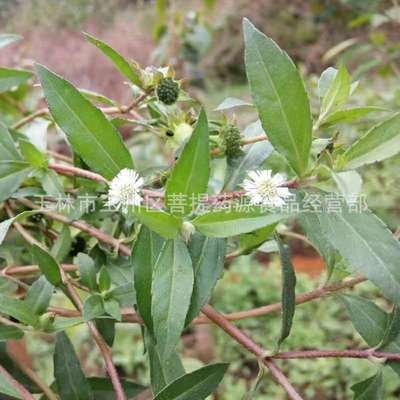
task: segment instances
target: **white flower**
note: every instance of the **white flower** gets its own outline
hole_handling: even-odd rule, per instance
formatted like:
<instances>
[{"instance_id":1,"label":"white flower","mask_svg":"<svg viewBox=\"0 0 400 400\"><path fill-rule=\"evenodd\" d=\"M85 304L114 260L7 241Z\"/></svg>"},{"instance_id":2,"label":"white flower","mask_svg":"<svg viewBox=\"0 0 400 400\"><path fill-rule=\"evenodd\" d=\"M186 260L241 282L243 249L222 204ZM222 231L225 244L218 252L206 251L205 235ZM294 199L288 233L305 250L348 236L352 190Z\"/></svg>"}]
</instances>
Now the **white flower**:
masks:
<instances>
[{"instance_id":1,"label":"white flower","mask_svg":"<svg viewBox=\"0 0 400 400\"><path fill-rule=\"evenodd\" d=\"M141 189L144 183L143 179L136 171L126 168L121 170L115 178L110 182L110 186L108 194L108 206L113 206L118 209L122 207L122 211L126 213L128 209L128 206L138 206L142 203Z\"/></svg>"},{"instance_id":2,"label":"white flower","mask_svg":"<svg viewBox=\"0 0 400 400\"><path fill-rule=\"evenodd\" d=\"M244 187L245 193L250 199L250 203L256 205L262 205L274 207L280 207L284 205L285 201L284 199L291 195L287 187L281 187L285 182L285 177L281 174L272 175L272 170L258 170L249 172L248 175L250 179L245 179L242 186Z\"/></svg>"}]
</instances>

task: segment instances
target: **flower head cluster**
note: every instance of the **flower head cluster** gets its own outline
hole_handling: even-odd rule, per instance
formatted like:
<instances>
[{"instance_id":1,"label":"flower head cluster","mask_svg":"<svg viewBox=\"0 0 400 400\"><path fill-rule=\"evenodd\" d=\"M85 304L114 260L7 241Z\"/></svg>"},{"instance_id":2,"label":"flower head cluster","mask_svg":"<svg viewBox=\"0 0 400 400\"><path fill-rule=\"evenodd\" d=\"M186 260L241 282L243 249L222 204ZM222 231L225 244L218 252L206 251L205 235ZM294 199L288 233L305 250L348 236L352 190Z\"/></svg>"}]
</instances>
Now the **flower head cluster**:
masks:
<instances>
[{"instance_id":1,"label":"flower head cluster","mask_svg":"<svg viewBox=\"0 0 400 400\"><path fill-rule=\"evenodd\" d=\"M262 205L274 207L282 207L285 203L285 199L291 195L287 187L281 187L285 182L285 177L281 174L272 175L272 170L258 170L249 172L248 175L249 179L245 179L242 185L246 194L250 199L250 203L256 205Z\"/></svg>"},{"instance_id":2,"label":"flower head cluster","mask_svg":"<svg viewBox=\"0 0 400 400\"><path fill-rule=\"evenodd\" d=\"M129 206L136 206L140 205L143 199L141 195L141 189L144 183L143 179L136 171L126 168L121 170L115 178L110 182L110 186L108 194L108 200L107 204L118 209L122 208L122 211L126 213Z\"/></svg>"}]
</instances>

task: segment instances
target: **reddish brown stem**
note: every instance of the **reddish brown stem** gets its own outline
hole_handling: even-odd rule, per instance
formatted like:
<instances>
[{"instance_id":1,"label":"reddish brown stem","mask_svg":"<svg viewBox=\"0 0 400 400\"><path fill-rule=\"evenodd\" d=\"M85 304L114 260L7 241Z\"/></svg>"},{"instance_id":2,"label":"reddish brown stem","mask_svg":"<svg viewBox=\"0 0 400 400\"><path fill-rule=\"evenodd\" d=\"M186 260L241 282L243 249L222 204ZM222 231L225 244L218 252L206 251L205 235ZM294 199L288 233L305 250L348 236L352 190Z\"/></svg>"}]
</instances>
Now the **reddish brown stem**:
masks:
<instances>
[{"instance_id":1,"label":"reddish brown stem","mask_svg":"<svg viewBox=\"0 0 400 400\"><path fill-rule=\"evenodd\" d=\"M272 359L265 358L265 351L248 336L235 326L225 319L222 315L209 305L205 305L201 310L208 318L221 328L241 345L258 358L269 370L277 382L284 388L288 395L293 400L302 400L301 396L291 384L288 379L274 362Z\"/></svg>"},{"instance_id":2,"label":"reddish brown stem","mask_svg":"<svg viewBox=\"0 0 400 400\"><path fill-rule=\"evenodd\" d=\"M35 400L35 399L31 393L21 384L11 376L5 368L1 365L0 366L0 374L4 376L7 380L16 390L21 396L24 400Z\"/></svg>"},{"instance_id":3,"label":"reddish brown stem","mask_svg":"<svg viewBox=\"0 0 400 400\"><path fill-rule=\"evenodd\" d=\"M110 377L116 396L116 400L126 400L126 396L121 384L118 373L112 359L112 353L109 347L101 335L93 321L88 321L87 324L92 336L102 355L104 359L107 371ZM83 309L83 305L81 300L77 292L67 277L63 269L60 270L62 275L65 286L71 300L79 312L82 313Z\"/></svg>"},{"instance_id":4,"label":"reddish brown stem","mask_svg":"<svg viewBox=\"0 0 400 400\"><path fill-rule=\"evenodd\" d=\"M393 353L377 351L370 349L366 349L364 350L317 350L293 351L275 354L273 357L275 359L303 359L326 358L356 358L360 359L377 358L396 361L400 361L400 353Z\"/></svg>"}]
</instances>

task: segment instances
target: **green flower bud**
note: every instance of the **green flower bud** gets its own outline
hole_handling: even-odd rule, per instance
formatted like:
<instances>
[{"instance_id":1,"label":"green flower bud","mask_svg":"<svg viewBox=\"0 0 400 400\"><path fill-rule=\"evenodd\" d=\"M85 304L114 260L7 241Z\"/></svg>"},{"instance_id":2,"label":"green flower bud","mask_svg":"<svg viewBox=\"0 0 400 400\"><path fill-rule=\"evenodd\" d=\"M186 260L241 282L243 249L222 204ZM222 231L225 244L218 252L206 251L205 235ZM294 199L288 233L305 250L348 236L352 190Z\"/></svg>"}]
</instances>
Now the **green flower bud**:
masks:
<instances>
[{"instance_id":1,"label":"green flower bud","mask_svg":"<svg viewBox=\"0 0 400 400\"><path fill-rule=\"evenodd\" d=\"M157 96L160 101L167 105L171 105L175 103L179 96L179 86L178 82L168 76L167 78L162 78L157 87Z\"/></svg>"},{"instance_id":2,"label":"green flower bud","mask_svg":"<svg viewBox=\"0 0 400 400\"><path fill-rule=\"evenodd\" d=\"M223 127L220 132L220 136L222 140L222 145L228 158L233 158L238 156L242 154L241 143L241 134L239 130L236 126L232 124L228 124Z\"/></svg>"}]
</instances>

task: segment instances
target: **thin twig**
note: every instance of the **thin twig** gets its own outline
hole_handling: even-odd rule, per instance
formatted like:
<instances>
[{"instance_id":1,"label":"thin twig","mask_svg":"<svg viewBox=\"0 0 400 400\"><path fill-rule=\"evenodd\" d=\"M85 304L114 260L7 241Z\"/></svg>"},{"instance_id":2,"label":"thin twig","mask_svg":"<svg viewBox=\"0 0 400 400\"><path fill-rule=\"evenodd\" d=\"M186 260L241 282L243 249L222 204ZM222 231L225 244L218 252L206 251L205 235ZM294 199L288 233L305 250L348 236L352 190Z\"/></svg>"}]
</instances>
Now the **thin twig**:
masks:
<instances>
[{"instance_id":1,"label":"thin twig","mask_svg":"<svg viewBox=\"0 0 400 400\"><path fill-rule=\"evenodd\" d=\"M259 135L247 138L243 138L240 143L241 146L243 146L251 144L262 141L268 140L268 137L264 134L260 134L262 135ZM220 148L218 147L211 150L211 155L215 156L219 155L224 151Z\"/></svg>"},{"instance_id":2,"label":"thin twig","mask_svg":"<svg viewBox=\"0 0 400 400\"><path fill-rule=\"evenodd\" d=\"M17 201L26 206L32 209L38 209L42 210L43 214L53 219L63 223L74 227L84 232L85 232L103 242L110 245L114 248L119 250L122 254L126 255L130 255L130 248L120 243L120 241L106 234L100 230L90 225L83 221L74 221L70 220L67 216L48 210L43 209L39 206L27 199L20 198Z\"/></svg>"},{"instance_id":3,"label":"thin twig","mask_svg":"<svg viewBox=\"0 0 400 400\"><path fill-rule=\"evenodd\" d=\"M32 121L37 118L45 115L48 113L48 109L46 108L42 108L38 110L27 116L23 118L17 122L11 127L14 129L18 129Z\"/></svg>"},{"instance_id":4,"label":"thin twig","mask_svg":"<svg viewBox=\"0 0 400 400\"><path fill-rule=\"evenodd\" d=\"M55 393L51 390L51 389L40 377L35 371L24 363L19 361L17 358L14 358L9 354L13 359L13 361L17 364L21 371L35 383L43 392L46 396L48 400L59 400Z\"/></svg>"},{"instance_id":5,"label":"thin twig","mask_svg":"<svg viewBox=\"0 0 400 400\"><path fill-rule=\"evenodd\" d=\"M13 225L16 229L27 242L31 245L40 245L40 243L18 222L14 221ZM6 202L4 206L6 212L10 219L11 218L15 217L15 215L10 206L7 202Z\"/></svg>"},{"instance_id":6,"label":"thin twig","mask_svg":"<svg viewBox=\"0 0 400 400\"><path fill-rule=\"evenodd\" d=\"M0 364L0 374L4 376L7 380L16 390L21 396L24 400L35 400L35 399L31 393L21 384L11 376L7 370Z\"/></svg>"},{"instance_id":7,"label":"thin twig","mask_svg":"<svg viewBox=\"0 0 400 400\"><path fill-rule=\"evenodd\" d=\"M116 400L126 400L126 396L121 383L119 377L118 373L112 359L112 353L109 347L98 330L94 322L89 320L87 323L92 336L102 355L104 359L107 371L110 377L116 396ZM83 305L81 300L76 290L67 277L62 267L60 270L65 287L68 294L72 302L80 313L84 312L83 311Z\"/></svg>"},{"instance_id":8,"label":"thin twig","mask_svg":"<svg viewBox=\"0 0 400 400\"><path fill-rule=\"evenodd\" d=\"M400 353L392 353L386 352L376 351L372 349L365 349L363 350L315 350L293 351L278 353L272 356L272 358L277 359L303 359L326 358L354 358L363 359L376 358L396 361L400 361Z\"/></svg>"},{"instance_id":9,"label":"thin twig","mask_svg":"<svg viewBox=\"0 0 400 400\"><path fill-rule=\"evenodd\" d=\"M288 379L274 362L272 359L265 358L265 350L255 342L238 328L225 319L223 315L218 312L212 307L209 305L204 305L201 310L206 316L240 344L259 359L269 370L277 382L284 388L288 395L293 400L302 400L302 398L295 388L291 384Z\"/></svg>"}]
</instances>

